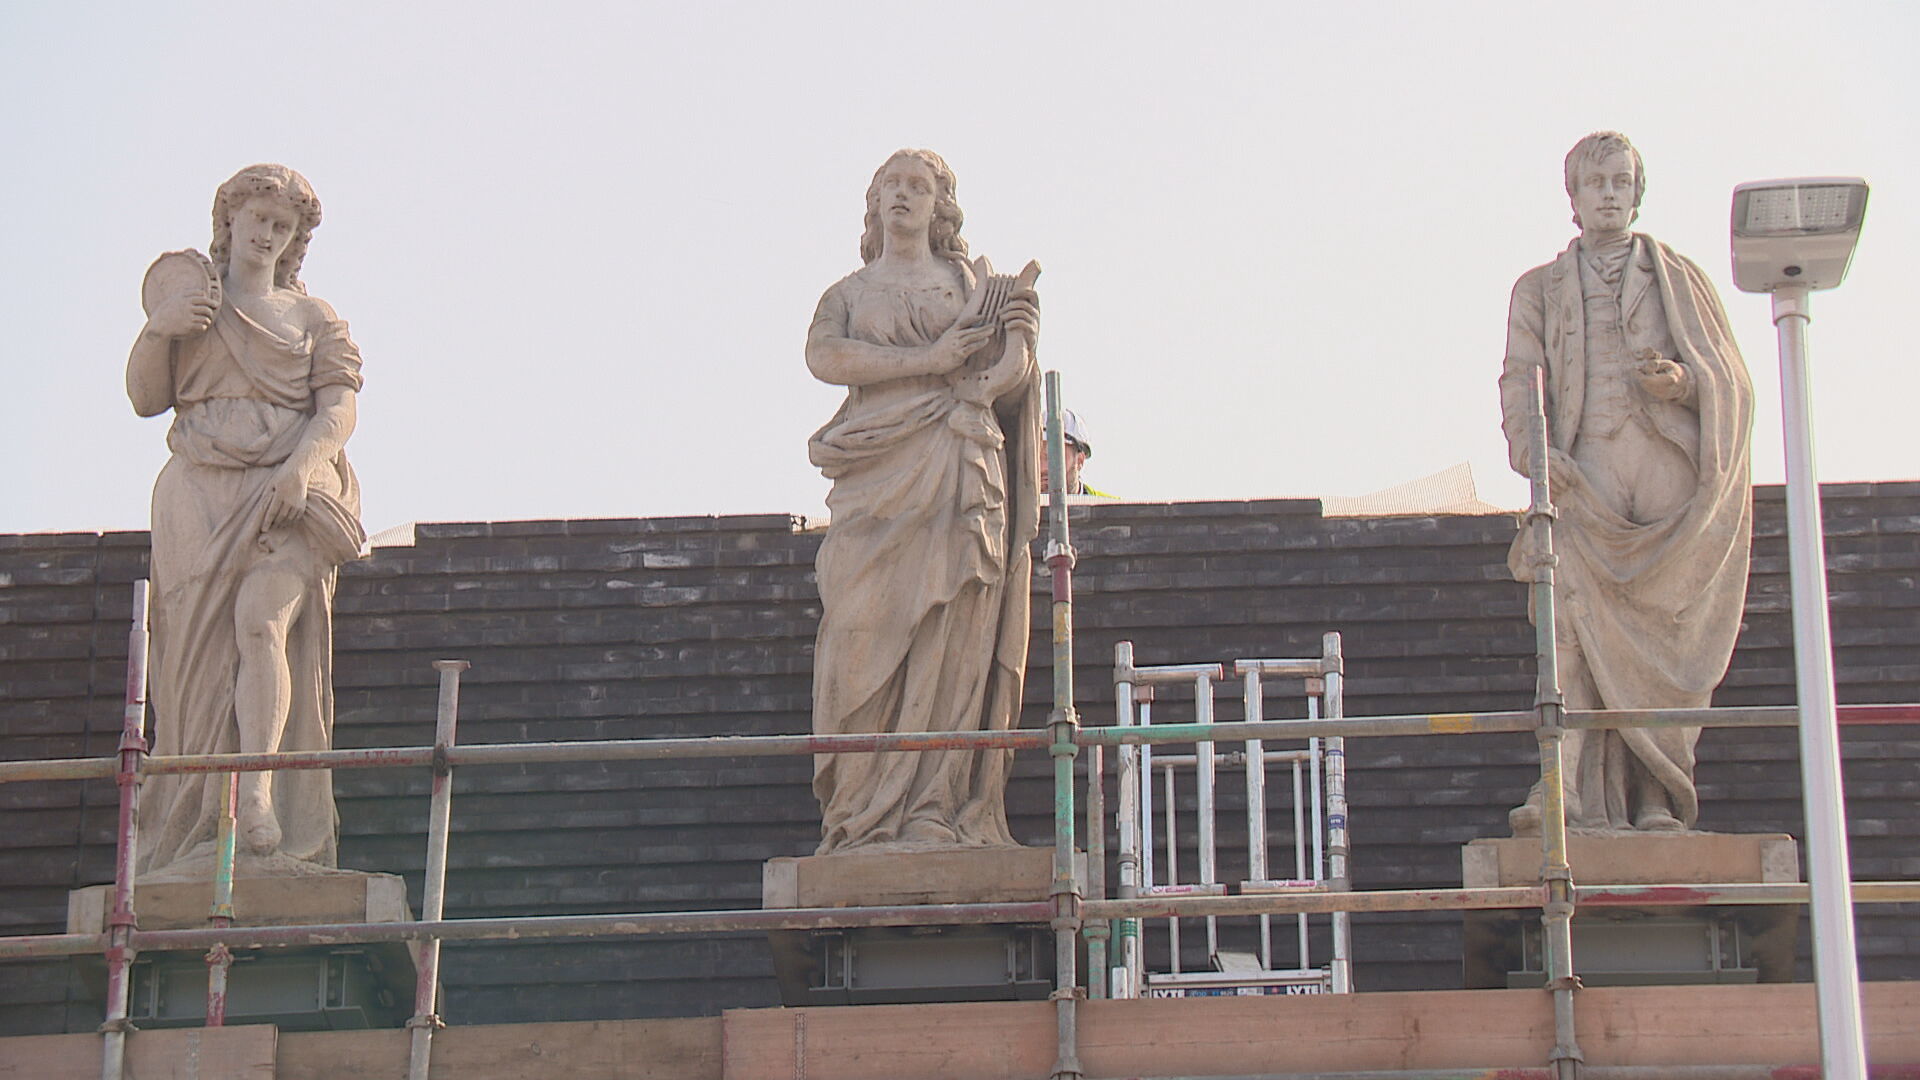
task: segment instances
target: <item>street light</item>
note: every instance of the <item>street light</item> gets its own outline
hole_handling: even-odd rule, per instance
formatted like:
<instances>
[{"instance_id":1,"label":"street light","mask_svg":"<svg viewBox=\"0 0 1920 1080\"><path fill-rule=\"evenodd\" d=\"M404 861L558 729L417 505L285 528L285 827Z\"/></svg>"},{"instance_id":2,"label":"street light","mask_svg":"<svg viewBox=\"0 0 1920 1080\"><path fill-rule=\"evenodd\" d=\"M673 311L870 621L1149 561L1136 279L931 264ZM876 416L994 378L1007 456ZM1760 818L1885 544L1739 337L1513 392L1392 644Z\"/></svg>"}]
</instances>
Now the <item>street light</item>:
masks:
<instances>
[{"instance_id":1,"label":"street light","mask_svg":"<svg viewBox=\"0 0 1920 1080\"><path fill-rule=\"evenodd\" d=\"M1833 681L1820 501L1813 461L1806 351L1809 291L1837 286L1843 280L1859 236L1869 189L1860 178L1803 178L1739 184L1733 192L1731 239L1735 283L1741 291L1770 293L1779 342L1796 674L1822 1069L1828 1080L1867 1080L1851 897L1851 882Z\"/></svg>"},{"instance_id":2,"label":"street light","mask_svg":"<svg viewBox=\"0 0 1920 1080\"><path fill-rule=\"evenodd\" d=\"M1858 178L1808 178L1744 183L1734 189L1732 225L1734 273L1737 286L1743 291L1773 293L1793 285L1813 289L1832 288L1842 282L1859 236L1868 193L1867 182Z\"/></svg>"}]
</instances>

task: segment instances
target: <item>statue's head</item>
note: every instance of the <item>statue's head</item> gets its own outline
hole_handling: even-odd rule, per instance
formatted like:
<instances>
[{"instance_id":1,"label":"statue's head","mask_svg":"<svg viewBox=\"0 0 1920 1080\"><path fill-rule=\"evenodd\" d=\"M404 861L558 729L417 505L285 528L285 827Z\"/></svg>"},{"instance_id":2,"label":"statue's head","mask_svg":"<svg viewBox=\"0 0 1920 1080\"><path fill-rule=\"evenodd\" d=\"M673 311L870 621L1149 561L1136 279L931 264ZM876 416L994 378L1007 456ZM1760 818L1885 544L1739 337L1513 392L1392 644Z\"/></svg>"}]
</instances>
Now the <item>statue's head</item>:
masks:
<instances>
[{"instance_id":1,"label":"statue's head","mask_svg":"<svg viewBox=\"0 0 1920 1080\"><path fill-rule=\"evenodd\" d=\"M274 281L276 286L304 292L299 273L313 231L321 221L321 206L309 182L297 171L279 164L259 164L243 169L221 185L216 194L212 211L213 235L209 255L218 270L224 273L231 258L232 224L234 214L251 199L263 196L279 201L291 211L297 222L294 235L275 266Z\"/></svg>"},{"instance_id":2,"label":"statue's head","mask_svg":"<svg viewBox=\"0 0 1920 1080\"><path fill-rule=\"evenodd\" d=\"M1630 164L1633 180L1631 204L1626 210L1626 225L1630 225L1636 217L1645 189L1645 173L1642 158L1624 134L1613 131L1599 131L1584 137L1567 154L1564 165L1565 189L1574 206L1573 221L1584 229L1591 224L1581 220L1579 191L1582 175L1601 168L1609 158L1618 155Z\"/></svg>"},{"instance_id":3,"label":"statue's head","mask_svg":"<svg viewBox=\"0 0 1920 1080\"><path fill-rule=\"evenodd\" d=\"M882 254L884 230L880 209L881 181L890 166L903 159L921 163L932 173L935 181L935 197L932 219L928 229L928 243L933 253L949 259L964 260L969 248L959 232L965 218L955 198L956 180L953 171L937 153L924 149L900 149L889 157L876 172L866 194L866 209L860 251L863 262L871 263Z\"/></svg>"}]
</instances>

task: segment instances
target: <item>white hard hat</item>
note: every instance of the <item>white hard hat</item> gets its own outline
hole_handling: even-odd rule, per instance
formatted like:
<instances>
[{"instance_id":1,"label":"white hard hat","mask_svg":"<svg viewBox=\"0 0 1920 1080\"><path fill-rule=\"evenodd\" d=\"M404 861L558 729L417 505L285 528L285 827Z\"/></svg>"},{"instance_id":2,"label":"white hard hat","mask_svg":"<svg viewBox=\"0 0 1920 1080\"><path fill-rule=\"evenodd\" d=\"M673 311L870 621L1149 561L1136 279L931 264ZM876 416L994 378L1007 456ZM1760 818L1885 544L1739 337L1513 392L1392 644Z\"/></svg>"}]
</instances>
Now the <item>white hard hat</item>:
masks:
<instances>
[{"instance_id":1,"label":"white hard hat","mask_svg":"<svg viewBox=\"0 0 1920 1080\"><path fill-rule=\"evenodd\" d=\"M1062 430L1064 438L1078 444L1090 459L1092 455L1092 448L1086 427L1080 417L1071 409L1062 410Z\"/></svg>"}]
</instances>

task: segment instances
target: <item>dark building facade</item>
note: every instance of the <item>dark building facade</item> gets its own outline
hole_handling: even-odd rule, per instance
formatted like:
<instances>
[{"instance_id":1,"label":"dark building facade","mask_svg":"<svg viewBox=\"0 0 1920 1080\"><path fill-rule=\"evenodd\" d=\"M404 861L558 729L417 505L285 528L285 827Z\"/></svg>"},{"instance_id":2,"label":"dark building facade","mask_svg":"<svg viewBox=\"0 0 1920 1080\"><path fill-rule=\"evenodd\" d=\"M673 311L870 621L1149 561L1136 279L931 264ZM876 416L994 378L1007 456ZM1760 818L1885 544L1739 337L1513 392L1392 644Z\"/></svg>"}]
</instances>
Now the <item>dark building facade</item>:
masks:
<instances>
[{"instance_id":1,"label":"dark building facade","mask_svg":"<svg viewBox=\"0 0 1920 1080\"><path fill-rule=\"evenodd\" d=\"M336 746L424 745L432 740L437 658L464 658L461 743L795 733L809 730L812 639L820 612L812 564L822 533L787 515L421 525L411 546L381 548L341 572L336 609ZM1112 647L1130 639L1142 664L1317 655L1323 631L1344 634L1349 716L1529 708L1534 657L1524 589L1505 570L1512 515L1327 519L1313 500L1242 503L1108 504L1074 507L1076 672L1084 723L1112 723ZM810 853L819 831L805 757L473 767L456 774L447 917L758 907L764 859ZM132 581L146 573L145 533L0 535L0 755L7 760L108 755L117 741ZM756 935L557 943L449 943L443 960L444 1014L454 1024L691 1015L779 1003L768 948ZM1532 738L1509 735L1354 739L1347 744L1356 888L1458 887L1461 843L1505 833L1505 816L1538 773ZM1827 544L1841 702L1920 702L1920 482L1828 487ZM61 931L67 890L111 879L114 785L105 782L0 784L0 935ZM1854 875L1861 880L1920 879L1920 726L1857 726L1843 732ZM1704 830L1802 833L1797 744L1791 728L1706 732L1699 751ZM1794 697L1783 500L1778 488L1760 488L1745 625L1717 705L1790 704ZM429 779L423 770L336 771L343 866L404 874L418 907ZM1355 976L1362 991L1460 986L1459 915L1356 916ZM0 1035L91 1030L99 1021L62 961L0 966ZM1858 938L1864 977L1920 979L1920 904L1861 907ZM1027 844L1051 842L1049 765L1040 754L1021 756L1009 794L1015 836ZM1051 658L1044 579L1038 576L1024 726L1044 724ZM1238 719L1237 687L1221 692L1218 719Z\"/></svg>"}]
</instances>

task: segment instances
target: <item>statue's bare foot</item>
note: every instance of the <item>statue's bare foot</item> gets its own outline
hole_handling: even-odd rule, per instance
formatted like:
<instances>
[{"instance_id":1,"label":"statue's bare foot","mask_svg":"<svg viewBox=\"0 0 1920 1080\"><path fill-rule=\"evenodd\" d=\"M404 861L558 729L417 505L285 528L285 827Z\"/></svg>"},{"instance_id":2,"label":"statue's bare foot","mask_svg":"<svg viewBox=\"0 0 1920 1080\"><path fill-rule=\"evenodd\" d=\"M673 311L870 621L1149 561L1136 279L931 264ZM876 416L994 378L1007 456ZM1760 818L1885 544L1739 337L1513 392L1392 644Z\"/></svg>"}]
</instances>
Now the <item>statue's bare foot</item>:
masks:
<instances>
[{"instance_id":1,"label":"statue's bare foot","mask_svg":"<svg viewBox=\"0 0 1920 1080\"><path fill-rule=\"evenodd\" d=\"M1641 810L1635 817L1634 826L1636 830L1662 832L1683 832L1687 827L1664 807L1648 807Z\"/></svg>"},{"instance_id":2,"label":"statue's bare foot","mask_svg":"<svg viewBox=\"0 0 1920 1080\"><path fill-rule=\"evenodd\" d=\"M279 848L283 836L269 798L265 792L257 792L253 798L243 798L237 814L237 831L245 849L256 855L270 854Z\"/></svg>"},{"instance_id":3,"label":"statue's bare foot","mask_svg":"<svg viewBox=\"0 0 1920 1080\"><path fill-rule=\"evenodd\" d=\"M281 831L276 822L269 820L246 826L243 833L247 849L257 855L268 855L279 849L281 838Z\"/></svg>"},{"instance_id":4,"label":"statue's bare foot","mask_svg":"<svg viewBox=\"0 0 1920 1080\"><path fill-rule=\"evenodd\" d=\"M1541 831L1541 807L1537 800L1530 797L1527 801L1509 812L1509 825L1514 836L1526 836L1539 835Z\"/></svg>"}]
</instances>

